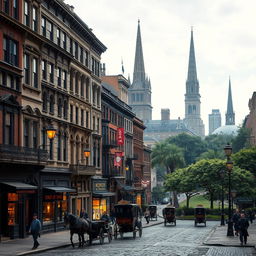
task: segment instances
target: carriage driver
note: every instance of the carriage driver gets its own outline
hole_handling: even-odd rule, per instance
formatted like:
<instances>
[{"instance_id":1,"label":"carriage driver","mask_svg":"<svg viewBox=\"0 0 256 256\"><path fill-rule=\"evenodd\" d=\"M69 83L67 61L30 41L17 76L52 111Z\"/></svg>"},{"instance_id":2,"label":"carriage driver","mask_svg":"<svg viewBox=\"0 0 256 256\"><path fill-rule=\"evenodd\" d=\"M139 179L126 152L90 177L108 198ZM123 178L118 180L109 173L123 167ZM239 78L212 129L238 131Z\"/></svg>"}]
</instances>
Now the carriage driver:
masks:
<instances>
[{"instance_id":1,"label":"carriage driver","mask_svg":"<svg viewBox=\"0 0 256 256\"><path fill-rule=\"evenodd\" d=\"M100 220L104 220L104 221L109 223L110 221L111 223L111 219L110 216L106 213L108 212L104 211L102 216L101 216Z\"/></svg>"},{"instance_id":2,"label":"carriage driver","mask_svg":"<svg viewBox=\"0 0 256 256\"><path fill-rule=\"evenodd\" d=\"M84 208L83 208L80 213L80 218L83 218L87 220L89 219L88 213L86 212Z\"/></svg>"}]
</instances>

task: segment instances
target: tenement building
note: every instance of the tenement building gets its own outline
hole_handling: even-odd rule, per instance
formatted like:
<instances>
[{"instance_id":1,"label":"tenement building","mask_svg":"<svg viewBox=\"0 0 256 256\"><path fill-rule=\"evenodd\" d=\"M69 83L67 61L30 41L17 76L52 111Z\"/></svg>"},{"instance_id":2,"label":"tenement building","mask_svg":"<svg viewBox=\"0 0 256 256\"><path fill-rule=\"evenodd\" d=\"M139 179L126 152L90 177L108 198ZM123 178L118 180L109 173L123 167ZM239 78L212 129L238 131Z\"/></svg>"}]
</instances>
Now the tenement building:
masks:
<instances>
[{"instance_id":1,"label":"tenement building","mask_svg":"<svg viewBox=\"0 0 256 256\"><path fill-rule=\"evenodd\" d=\"M100 56L107 49L97 38L86 24L75 14L73 7L66 4L62 0L22 1L0 1L0 18L1 22L0 41L0 116L1 123L0 132L0 225L1 235L12 237L26 237L33 213L37 212L43 226L43 231L55 231L63 228L63 217L66 210L78 215L83 207L92 218L92 176L101 175L101 99Z\"/></svg>"}]
</instances>

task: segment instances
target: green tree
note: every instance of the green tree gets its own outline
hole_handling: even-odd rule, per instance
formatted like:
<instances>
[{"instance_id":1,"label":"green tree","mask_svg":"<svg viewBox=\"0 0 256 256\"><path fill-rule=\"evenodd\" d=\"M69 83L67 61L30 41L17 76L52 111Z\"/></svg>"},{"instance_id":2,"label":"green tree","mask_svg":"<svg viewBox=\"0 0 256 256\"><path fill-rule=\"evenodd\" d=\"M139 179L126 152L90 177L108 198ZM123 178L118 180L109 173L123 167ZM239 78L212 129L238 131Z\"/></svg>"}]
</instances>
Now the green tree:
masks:
<instances>
[{"instance_id":1,"label":"green tree","mask_svg":"<svg viewBox=\"0 0 256 256\"><path fill-rule=\"evenodd\" d=\"M240 167L242 169L244 169L250 171L256 178L256 160L255 162L256 156L256 147L252 147L254 148L243 149L238 152L237 153L232 155L232 158L235 164L236 165Z\"/></svg>"},{"instance_id":2,"label":"green tree","mask_svg":"<svg viewBox=\"0 0 256 256\"><path fill-rule=\"evenodd\" d=\"M196 136L192 136L185 133L183 133L173 137L169 137L167 140L170 144L174 144L179 147L183 149L184 153L184 157L186 165L188 165L195 162L197 157L202 153L206 151L206 145L205 143L200 137Z\"/></svg>"},{"instance_id":3,"label":"green tree","mask_svg":"<svg viewBox=\"0 0 256 256\"><path fill-rule=\"evenodd\" d=\"M209 150L201 154L197 159L197 161L204 159L224 159L224 156L222 152L209 149Z\"/></svg>"},{"instance_id":4,"label":"green tree","mask_svg":"<svg viewBox=\"0 0 256 256\"><path fill-rule=\"evenodd\" d=\"M244 148L246 148L250 147L249 139L251 135L251 133L249 129L244 127L240 127L238 131L238 132L237 136L233 138L232 142L233 152L236 153L240 150Z\"/></svg>"},{"instance_id":5,"label":"green tree","mask_svg":"<svg viewBox=\"0 0 256 256\"><path fill-rule=\"evenodd\" d=\"M198 193L196 191L197 187L197 183L196 183L193 175L189 170L188 168L184 168L182 169L178 169L173 173L168 174L165 181L165 188L170 191L170 190L174 190L181 193L185 193L187 202L187 207L189 207L189 202L191 198L192 197Z\"/></svg>"}]
</instances>

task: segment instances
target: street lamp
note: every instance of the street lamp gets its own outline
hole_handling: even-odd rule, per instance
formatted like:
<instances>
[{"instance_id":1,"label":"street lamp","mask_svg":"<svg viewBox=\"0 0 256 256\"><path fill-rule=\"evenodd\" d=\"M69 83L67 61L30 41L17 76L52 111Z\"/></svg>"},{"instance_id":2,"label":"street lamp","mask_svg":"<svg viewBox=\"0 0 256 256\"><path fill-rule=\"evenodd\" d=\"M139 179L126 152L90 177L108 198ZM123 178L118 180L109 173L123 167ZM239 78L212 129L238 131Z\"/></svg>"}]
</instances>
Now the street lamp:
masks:
<instances>
[{"instance_id":1,"label":"street lamp","mask_svg":"<svg viewBox=\"0 0 256 256\"><path fill-rule=\"evenodd\" d=\"M221 226L225 226L225 221L224 206L224 193L223 186L225 174L225 170L221 170L219 173L219 174L221 178L221 200L222 204L221 213Z\"/></svg>"},{"instance_id":2,"label":"street lamp","mask_svg":"<svg viewBox=\"0 0 256 256\"><path fill-rule=\"evenodd\" d=\"M91 151L89 150L91 149L85 148L83 152L84 156L86 160L86 166L87 164L87 160L90 156Z\"/></svg>"},{"instance_id":3,"label":"street lamp","mask_svg":"<svg viewBox=\"0 0 256 256\"><path fill-rule=\"evenodd\" d=\"M227 236L234 236L233 227L231 208L231 174L233 166L233 162L230 159L230 157L232 153L232 146L229 144L228 144L224 147L224 151L227 158L226 166L228 173L228 186L229 184L228 191L229 209L229 214Z\"/></svg>"},{"instance_id":4,"label":"street lamp","mask_svg":"<svg viewBox=\"0 0 256 256\"><path fill-rule=\"evenodd\" d=\"M231 190L232 202L232 212L233 212L234 198L236 197L237 191L235 190Z\"/></svg>"},{"instance_id":5,"label":"street lamp","mask_svg":"<svg viewBox=\"0 0 256 256\"><path fill-rule=\"evenodd\" d=\"M52 126L48 126L50 127L46 128L46 131L48 139L53 140L54 139L56 135L57 129L56 129Z\"/></svg>"}]
</instances>

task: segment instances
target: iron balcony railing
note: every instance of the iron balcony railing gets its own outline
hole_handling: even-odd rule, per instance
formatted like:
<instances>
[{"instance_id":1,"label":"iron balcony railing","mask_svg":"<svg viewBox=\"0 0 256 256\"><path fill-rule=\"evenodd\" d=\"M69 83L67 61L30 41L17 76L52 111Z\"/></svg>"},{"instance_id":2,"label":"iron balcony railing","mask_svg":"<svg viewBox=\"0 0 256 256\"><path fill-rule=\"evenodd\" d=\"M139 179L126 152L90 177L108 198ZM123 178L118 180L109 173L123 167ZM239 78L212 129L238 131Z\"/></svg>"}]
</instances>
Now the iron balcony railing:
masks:
<instances>
[{"instance_id":1,"label":"iron balcony railing","mask_svg":"<svg viewBox=\"0 0 256 256\"><path fill-rule=\"evenodd\" d=\"M0 144L0 162L22 163L30 164L34 164L45 165L47 161L48 157L48 155L47 151L43 149L39 149L23 147L11 145L8 145Z\"/></svg>"}]
</instances>

